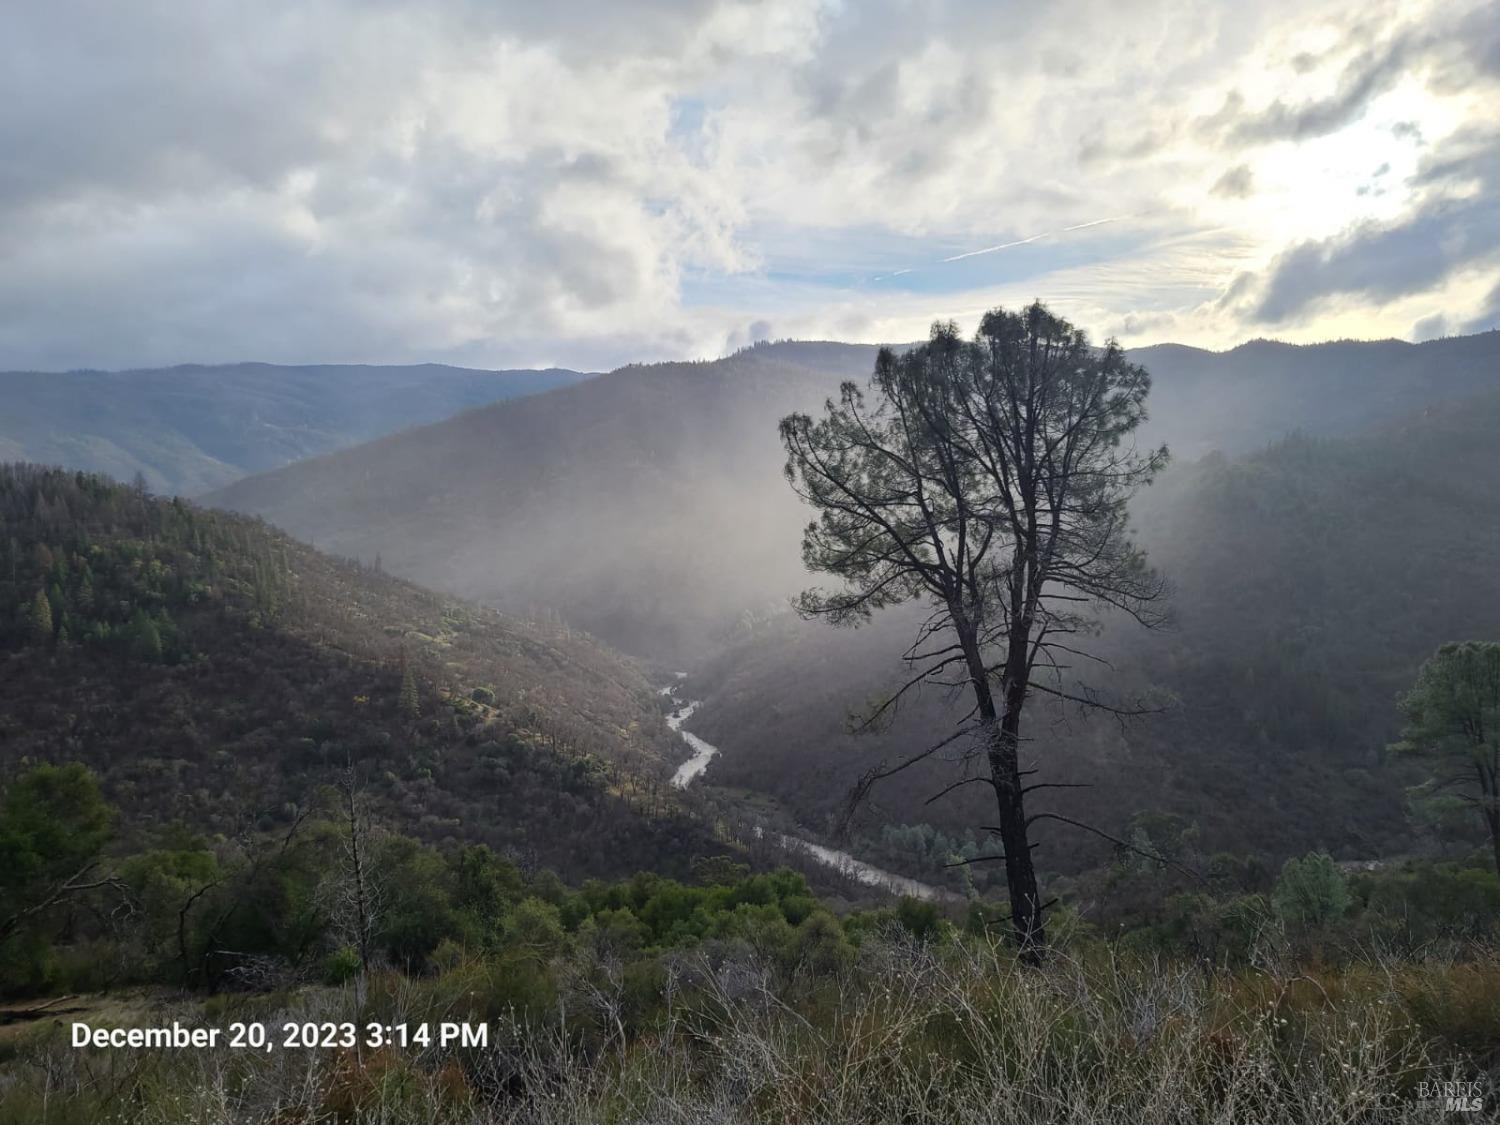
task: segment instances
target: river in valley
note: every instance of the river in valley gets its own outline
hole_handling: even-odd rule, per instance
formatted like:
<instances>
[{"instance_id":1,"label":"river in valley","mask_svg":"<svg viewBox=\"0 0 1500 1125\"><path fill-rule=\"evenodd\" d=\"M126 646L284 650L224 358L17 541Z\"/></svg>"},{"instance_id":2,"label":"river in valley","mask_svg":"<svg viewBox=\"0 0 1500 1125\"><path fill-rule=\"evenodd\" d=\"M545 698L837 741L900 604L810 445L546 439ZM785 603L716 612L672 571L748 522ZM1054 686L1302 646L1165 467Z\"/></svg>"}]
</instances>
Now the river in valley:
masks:
<instances>
[{"instance_id":1,"label":"river in valley","mask_svg":"<svg viewBox=\"0 0 1500 1125\"><path fill-rule=\"evenodd\" d=\"M960 896L908 877L884 870L862 861L847 853L796 836L772 832L772 837L786 850L799 852L859 883L883 889L893 894L934 901L957 900ZM667 723L684 741L692 751L691 756L677 768L671 780L674 787L685 788L704 773L718 749L693 733L683 729L683 725L701 705L701 701L681 702L675 684L660 689L660 694L671 699L676 705L667 718ZM765 831L757 826L755 835L764 839ZM679 679L685 678L685 674L677 673Z\"/></svg>"},{"instance_id":2,"label":"river in valley","mask_svg":"<svg viewBox=\"0 0 1500 1125\"><path fill-rule=\"evenodd\" d=\"M692 750L692 756L678 767L671 780L673 785L679 788L685 788L705 771L710 761L718 752L717 748L690 732L682 729L683 723L700 707L700 701L694 701L678 708L667 719L669 727L678 733Z\"/></svg>"}]
</instances>

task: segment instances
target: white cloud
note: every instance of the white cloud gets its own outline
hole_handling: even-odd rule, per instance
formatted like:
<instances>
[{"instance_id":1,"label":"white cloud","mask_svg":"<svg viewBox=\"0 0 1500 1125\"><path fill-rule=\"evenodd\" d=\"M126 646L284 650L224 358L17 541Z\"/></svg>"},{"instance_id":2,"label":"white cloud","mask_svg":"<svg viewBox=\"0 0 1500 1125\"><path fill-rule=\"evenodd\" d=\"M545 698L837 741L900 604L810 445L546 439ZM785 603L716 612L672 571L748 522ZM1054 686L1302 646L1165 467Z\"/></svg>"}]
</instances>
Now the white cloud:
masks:
<instances>
[{"instance_id":1,"label":"white cloud","mask_svg":"<svg viewBox=\"0 0 1500 1125\"><path fill-rule=\"evenodd\" d=\"M1425 273L1402 267L1400 284L1362 284L1361 234L1431 221L1433 168L1494 120L1500 20L1484 5L1278 1L1248 6L1084 0L1019 9L972 0L659 0L637 4L266 0L265 4L81 1L13 12L0 58L0 367L120 366L209 360L412 360L605 366L634 359L710 354L755 332L869 339L911 338L937 315L969 319L987 304L1042 296L1101 333L1218 344L1265 332L1388 335L1471 322L1493 303L1484 255L1453 252ZM1443 228L1451 247L1495 244L1494 213L1475 204Z\"/></svg>"}]
</instances>

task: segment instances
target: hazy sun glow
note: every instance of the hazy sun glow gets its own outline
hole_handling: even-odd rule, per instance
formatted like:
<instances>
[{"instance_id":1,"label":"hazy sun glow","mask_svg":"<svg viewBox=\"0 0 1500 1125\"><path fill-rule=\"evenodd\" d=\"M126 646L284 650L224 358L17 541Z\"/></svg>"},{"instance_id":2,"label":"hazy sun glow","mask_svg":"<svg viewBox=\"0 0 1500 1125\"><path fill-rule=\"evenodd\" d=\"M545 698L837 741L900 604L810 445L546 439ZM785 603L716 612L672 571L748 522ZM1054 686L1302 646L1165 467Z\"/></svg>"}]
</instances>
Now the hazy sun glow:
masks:
<instances>
[{"instance_id":1,"label":"hazy sun glow","mask_svg":"<svg viewBox=\"0 0 1500 1125\"><path fill-rule=\"evenodd\" d=\"M923 335L930 321L1042 296L1098 334L1225 346L1251 337L1400 336L1487 329L1500 311L1500 103L1500 20L1491 4L1271 0L1251 6L1074 0L1020 12L973 0L848 5L824 0L655 0L643 6L367 5L337 0L311 11L290 3L133 11L95 0L67 17L51 6L26 6L0 46L0 129L8 154L0 201L0 367L123 366L196 360L444 360L465 364L603 367L634 360L715 355L764 335L880 340ZM37 90L37 62L81 79Z\"/></svg>"}]
</instances>

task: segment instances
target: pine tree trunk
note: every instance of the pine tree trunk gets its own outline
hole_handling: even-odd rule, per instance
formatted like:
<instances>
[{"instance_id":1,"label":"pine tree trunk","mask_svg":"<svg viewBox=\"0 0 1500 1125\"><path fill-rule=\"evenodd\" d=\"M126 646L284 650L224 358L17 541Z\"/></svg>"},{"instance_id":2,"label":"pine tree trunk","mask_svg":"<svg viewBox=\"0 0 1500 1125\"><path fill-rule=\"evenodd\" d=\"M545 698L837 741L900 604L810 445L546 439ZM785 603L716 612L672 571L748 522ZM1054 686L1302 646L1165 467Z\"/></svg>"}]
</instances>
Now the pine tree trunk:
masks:
<instances>
[{"instance_id":1,"label":"pine tree trunk","mask_svg":"<svg viewBox=\"0 0 1500 1125\"><path fill-rule=\"evenodd\" d=\"M1486 813L1486 818L1490 832L1496 873L1500 876L1500 807L1496 804L1497 798L1493 793L1486 796L1490 802L1490 808Z\"/></svg>"},{"instance_id":2,"label":"pine tree trunk","mask_svg":"<svg viewBox=\"0 0 1500 1125\"><path fill-rule=\"evenodd\" d=\"M961 623L956 628L965 655L976 700L976 711L989 741L988 754L991 782L997 801L999 838L1004 856L1013 933L1023 961L1030 964L1041 964L1045 947L1045 932L1038 886L1030 845L1019 762L1019 726L1026 688L1024 682L1008 684L1004 717L1000 717L974 630Z\"/></svg>"},{"instance_id":3,"label":"pine tree trunk","mask_svg":"<svg viewBox=\"0 0 1500 1125\"><path fill-rule=\"evenodd\" d=\"M1020 709L1008 706L990 753L991 774L998 807L1000 835L1005 861L1013 933L1023 961L1040 965L1045 947L1045 929L1025 810L1018 751Z\"/></svg>"}]
</instances>

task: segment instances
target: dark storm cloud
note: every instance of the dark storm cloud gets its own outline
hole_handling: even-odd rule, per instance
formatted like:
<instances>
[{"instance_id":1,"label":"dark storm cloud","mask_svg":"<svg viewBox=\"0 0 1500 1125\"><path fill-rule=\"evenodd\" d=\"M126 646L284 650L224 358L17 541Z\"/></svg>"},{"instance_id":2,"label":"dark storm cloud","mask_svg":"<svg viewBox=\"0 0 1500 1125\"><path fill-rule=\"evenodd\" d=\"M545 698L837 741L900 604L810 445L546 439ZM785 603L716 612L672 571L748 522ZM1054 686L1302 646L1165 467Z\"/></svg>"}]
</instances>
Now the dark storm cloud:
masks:
<instances>
[{"instance_id":1,"label":"dark storm cloud","mask_svg":"<svg viewBox=\"0 0 1500 1125\"><path fill-rule=\"evenodd\" d=\"M1297 323L1334 300L1356 299L1379 304L1441 287L1463 271L1500 269L1500 121L1490 112L1428 147L1418 172L1404 187L1410 200L1401 214L1389 219L1359 222L1332 236L1301 241L1281 251L1261 275L1239 274L1218 303L1260 324ZM1500 11L1488 3L1465 10L1442 8L1433 17L1361 50L1344 67L1333 92L1325 98L1292 104L1279 99L1259 110L1251 110L1234 94L1221 111L1201 125L1225 144L1236 147L1274 141L1303 141L1338 130L1362 116L1373 101L1410 77L1432 92L1477 95L1480 103L1500 95ZM1381 185L1362 184L1359 194L1389 192L1387 163L1373 174ZM1396 127L1396 137L1424 144L1417 125L1405 122ZM1447 326L1427 317L1416 331L1427 333Z\"/></svg>"},{"instance_id":2,"label":"dark storm cloud","mask_svg":"<svg viewBox=\"0 0 1500 1125\"><path fill-rule=\"evenodd\" d=\"M1390 89L1406 70L1409 61L1407 43L1401 42L1377 52L1367 52L1348 65L1335 92L1329 97L1290 105L1279 99L1259 111L1247 111L1239 94L1230 95L1220 112L1205 123L1211 131L1218 134L1230 145L1254 144L1280 140L1298 141L1331 133L1347 125L1359 117L1372 99Z\"/></svg>"}]
</instances>

